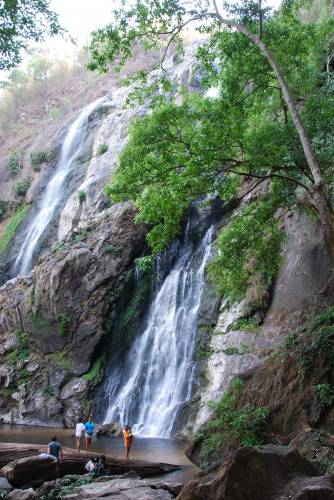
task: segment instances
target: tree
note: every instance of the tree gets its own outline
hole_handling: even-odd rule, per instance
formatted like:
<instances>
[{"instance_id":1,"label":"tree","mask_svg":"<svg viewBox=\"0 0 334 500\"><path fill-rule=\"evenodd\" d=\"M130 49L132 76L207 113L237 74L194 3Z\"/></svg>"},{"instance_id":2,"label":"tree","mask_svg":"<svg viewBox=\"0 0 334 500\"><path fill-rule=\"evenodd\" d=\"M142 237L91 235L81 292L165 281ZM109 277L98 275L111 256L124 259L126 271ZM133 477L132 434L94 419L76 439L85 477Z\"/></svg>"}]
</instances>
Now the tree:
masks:
<instances>
[{"instance_id":1,"label":"tree","mask_svg":"<svg viewBox=\"0 0 334 500\"><path fill-rule=\"evenodd\" d=\"M181 34L185 26L194 21L197 30L208 35L208 41L197 52L202 69L208 73L207 84L221 84L220 110L214 109L207 122L211 124L210 132L215 138L217 130L221 130L219 140L211 147L217 154L212 164L210 187L216 186L217 178L229 187L228 178L234 180L236 175L255 179L254 186L266 181L283 180L282 191L288 191L291 199L296 200L296 190L304 192L304 199L318 215L323 227L328 250L334 255L334 216L329 198L332 163L326 160L333 142L333 113L326 108L333 100L332 75L326 63L333 40L333 18L326 18L316 24L303 24L298 14L301 3L288 0L284 2L279 12L273 13L256 2L246 0L236 5L224 4L224 10L220 10L215 0L211 3L201 0L189 4L176 0L143 0L130 10L122 9L117 12L114 23L93 33L90 49L90 68L106 71L109 62L117 62L120 67L132 53L135 43L139 42L145 47L158 46L167 36L166 49L160 65L160 78L155 87L155 91L162 83L168 88L164 62L169 47L174 43L180 52L183 48ZM138 182L129 189L140 209L139 220L144 211L162 215L170 210L171 201L164 206L157 184L178 186L178 177L189 169L181 158L174 159L175 180L153 169L159 163L158 138L161 131L157 129L150 139L150 151L145 152L151 163L140 154L147 168L142 182L148 181L141 194L133 191ZM183 131L172 124L165 139L164 156L183 141L184 151L194 159L192 134L185 140ZM131 175L131 168L126 158L134 154L130 146L120 163L121 167L116 181L110 188L111 194L119 196L122 189L126 193L124 180ZM199 160L192 185L198 185L200 179L208 178L207 163ZM195 154L204 159L207 151L206 142L212 140L206 132L201 151ZM188 185L184 187L187 202L194 198L196 189ZM197 128L205 128L204 119L197 119L193 132L197 136ZM322 114L316 110L315 94L321 100ZM132 147L138 138L138 128L132 132ZM142 83L147 84L147 74L140 72L139 77ZM155 186L155 210L149 200ZM122 183L122 163L126 164ZM312 112L319 120L312 122ZM214 70L219 60L219 71ZM141 129L142 138L147 133ZM175 107L170 112L177 113ZM138 162L133 163L140 169ZM224 197L224 185L221 190Z\"/></svg>"},{"instance_id":2,"label":"tree","mask_svg":"<svg viewBox=\"0 0 334 500\"><path fill-rule=\"evenodd\" d=\"M0 52L1 56L0 61L0 70L5 69L9 69L18 64L22 60L21 53L22 49L26 48L30 41L40 42L47 36L52 36L61 33L62 29L58 22L58 15L49 8L49 0L3 0L0 4Z\"/></svg>"},{"instance_id":3,"label":"tree","mask_svg":"<svg viewBox=\"0 0 334 500\"><path fill-rule=\"evenodd\" d=\"M30 60L28 66L28 74L36 81L46 81L51 69L53 64L48 58L46 54L42 51L38 51Z\"/></svg>"}]
</instances>

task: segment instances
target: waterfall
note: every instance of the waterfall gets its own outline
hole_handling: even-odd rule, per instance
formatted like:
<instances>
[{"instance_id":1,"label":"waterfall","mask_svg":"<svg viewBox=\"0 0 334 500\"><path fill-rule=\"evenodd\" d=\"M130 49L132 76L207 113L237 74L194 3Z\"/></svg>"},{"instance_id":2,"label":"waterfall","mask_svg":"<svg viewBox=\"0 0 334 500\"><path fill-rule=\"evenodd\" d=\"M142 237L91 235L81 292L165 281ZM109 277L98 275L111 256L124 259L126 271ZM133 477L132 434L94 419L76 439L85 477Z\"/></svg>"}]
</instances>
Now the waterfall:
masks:
<instances>
[{"instance_id":1,"label":"waterfall","mask_svg":"<svg viewBox=\"0 0 334 500\"><path fill-rule=\"evenodd\" d=\"M122 364L112 368L107 379L106 392L109 405L104 419L105 423L116 421L133 426L135 432L142 435L168 437L171 433L179 409L190 399L193 381L195 364L194 359L198 315L205 284L205 267L211 255L211 244L214 230L212 225L207 231L196 249L186 238L185 244L180 248L176 262L161 284L153 300L139 335L130 349L127 358Z\"/></svg>"},{"instance_id":2,"label":"waterfall","mask_svg":"<svg viewBox=\"0 0 334 500\"><path fill-rule=\"evenodd\" d=\"M65 183L68 176L76 161L81 154L85 139L89 116L101 103L106 98L102 97L84 108L80 115L70 126L67 133L61 148L60 158L56 165L54 173L51 177L38 204L36 214L31 222L22 244L14 266L15 274L25 275L31 270L35 253L41 242L48 226L53 219L58 208L63 198Z\"/></svg>"}]
</instances>

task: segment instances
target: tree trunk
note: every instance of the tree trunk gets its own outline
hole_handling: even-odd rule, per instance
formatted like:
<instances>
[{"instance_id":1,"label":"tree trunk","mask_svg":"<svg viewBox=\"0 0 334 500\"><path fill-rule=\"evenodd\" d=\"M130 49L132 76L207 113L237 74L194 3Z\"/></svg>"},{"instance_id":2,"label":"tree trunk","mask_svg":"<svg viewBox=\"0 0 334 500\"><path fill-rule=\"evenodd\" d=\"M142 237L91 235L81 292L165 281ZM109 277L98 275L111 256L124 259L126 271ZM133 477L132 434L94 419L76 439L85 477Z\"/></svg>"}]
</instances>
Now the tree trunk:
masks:
<instances>
[{"instance_id":1,"label":"tree trunk","mask_svg":"<svg viewBox=\"0 0 334 500\"><path fill-rule=\"evenodd\" d=\"M243 33L247 37L255 44L266 58L270 65L279 83L285 101L289 110L303 148L304 154L314 182L312 197L315 206L320 218L323 227L325 240L328 250L333 257L334 255L334 213L330 202L327 197L324 187L324 182L318 162L313 152L312 145L301 119L294 98L290 89L282 74L281 70L272 53L259 37L244 26L229 20L222 17L219 11L216 0L213 0L215 11L215 17L223 24L234 28L239 32ZM334 0L332 0L332 6L334 6Z\"/></svg>"},{"instance_id":2,"label":"tree trunk","mask_svg":"<svg viewBox=\"0 0 334 500\"><path fill-rule=\"evenodd\" d=\"M332 207L330 202L328 199L323 187L319 189L314 189L311 195L312 200L315 207L319 215L323 230L325 242L330 255L334 256L334 215Z\"/></svg>"}]
</instances>

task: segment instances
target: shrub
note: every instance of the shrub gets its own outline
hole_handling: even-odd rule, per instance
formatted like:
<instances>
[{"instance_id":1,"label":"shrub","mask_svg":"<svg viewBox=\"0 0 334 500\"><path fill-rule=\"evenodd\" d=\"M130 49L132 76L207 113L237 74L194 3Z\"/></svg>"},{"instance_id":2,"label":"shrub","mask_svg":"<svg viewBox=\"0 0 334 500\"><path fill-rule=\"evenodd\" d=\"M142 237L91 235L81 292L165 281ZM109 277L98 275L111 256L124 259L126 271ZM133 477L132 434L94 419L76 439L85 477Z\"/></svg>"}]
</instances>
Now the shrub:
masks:
<instances>
[{"instance_id":1,"label":"shrub","mask_svg":"<svg viewBox=\"0 0 334 500\"><path fill-rule=\"evenodd\" d=\"M87 373L83 375L83 378L94 386L98 384L101 380L103 375L104 366L106 358L106 354L104 353L103 353L96 359L91 368Z\"/></svg>"},{"instance_id":2,"label":"shrub","mask_svg":"<svg viewBox=\"0 0 334 500\"><path fill-rule=\"evenodd\" d=\"M111 254L115 256L117 256L121 254L122 250L122 248L118 246L116 246L106 242L103 242L101 246L101 253L104 254Z\"/></svg>"},{"instance_id":3,"label":"shrub","mask_svg":"<svg viewBox=\"0 0 334 500\"><path fill-rule=\"evenodd\" d=\"M85 191L80 191L79 190L78 195L80 206L86 199L86 195Z\"/></svg>"},{"instance_id":4,"label":"shrub","mask_svg":"<svg viewBox=\"0 0 334 500\"><path fill-rule=\"evenodd\" d=\"M29 313L29 317L35 327L40 330L49 331L50 327L50 324L48 319L44 317L42 312L38 310L37 311Z\"/></svg>"},{"instance_id":5,"label":"shrub","mask_svg":"<svg viewBox=\"0 0 334 500\"><path fill-rule=\"evenodd\" d=\"M255 318L239 318L234 322L227 328L227 332L236 330L249 331L256 331L257 327Z\"/></svg>"},{"instance_id":6,"label":"shrub","mask_svg":"<svg viewBox=\"0 0 334 500\"><path fill-rule=\"evenodd\" d=\"M317 393L318 393L321 404L325 409L331 409L334 405L334 388L332 385L328 384L319 384L315 386Z\"/></svg>"},{"instance_id":7,"label":"shrub","mask_svg":"<svg viewBox=\"0 0 334 500\"><path fill-rule=\"evenodd\" d=\"M59 366L62 368L67 369L69 369L70 368L72 364L66 353L61 351L57 351L59 352L56 352L51 355L51 359Z\"/></svg>"},{"instance_id":8,"label":"shrub","mask_svg":"<svg viewBox=\"0 0 334 500\"><path fill-rule=\"evenodd\" d=\"M7 203L0 198L0 221L3 220L3 219L5 216L6 215Z\"/></svg>"},{"instance_id":9,"label":"shrub","mask_svg":"<svg viewBox=\"0 0 334 500\"><path fill-rule=\"evenodd\" d=\"M31 152L30 157L31 166L33 171L40 171L40 165L49 161L49 156L47 152L45 151L34 151L36 152Z\"/></svg>"},{"instance_id":10,"label":"shrub","mask_svg":"<svg viewBox=\"0 0 334 500\"><path fill-rule=\"evenodd\" d=\"M244 389L244 382L240 379L235 379L232 383L230 389L218 403L210 402L209 407L212 413L211 419L201 427L197 434L197 439L202 442L202 458L207 459L223 445L227 447L232 443L237 446L254 446L263 443L263 432L268 419L269 413L268 408L262 407L258 407L253 404L249 403L239 409L237 404L239 395Z\"/></svg>"},{"instance_id":11,"label":"shrub","mask_svg":"<svg viewBox=\"0 0 334 500\"><path fill-rule=\"evenodd\" d=\"M284 342L285 349L294 351L298 358L301 366L303 376L316 370L318 371L326 367L331 367L334 362L334 306L323 312L314 314L309 323L306 329L301 330L287 336Z\"/></svg>"},{"instance_id":12,"label":"shrub","mask_svg":"<svg viewBox=\"0 0 334 500\"><path fill-rule=\"evenodd\" d=\"M18 228L23 221L26 217L28 212L28 205L25 204L20 206L12 216L6 226L3 236L0 240L0 254L4 252L7 248L10 242L14 236Z\"/></svg>"},{"instance_id":13,"label":"shrub","mask_svg":"<svg viewBox=\"0 0 334 500\"><path fill-rule=\"evenodd\" d=\"M59 324L59 334L62 336L66 336L69 332L69 325L71 321L70 317L67 314L63 313L59 313L56 318Z\"/></svg>"},{"instance_id":14,"label":"shrub","mask_svg":"<svg viewBox=\"0 0 334 500\"><path fill-rule=\"evenodd\" d=\"M53 397L55 395L53 387L51 385L47 385L44 389L44 394L48 396Z\"/></svg>"},{"instance_id":15,"label":"shrub","mask_svg":"<svg viewBox=\"0 0 334 500\"><path fill-rule=\"evenodd\" d=\"M57 107L52 107L49 114L51 118L56 120L62 118L63 114L61 110Z\"/></svg>"},{"instance_id":16,"label":"shrub","mask_svg":"<svg viewBox=\"0 0 334 500\"><path fill-rule=\"evenodd\" d=\"M22 170L23 165L22 164L22 154L20 150L15 150L17 151L12 152L9 157L7 163L7 168L13 176L14 175L18 175Z\"/></svg>"},{"instance_id":17,"label":"shrub","mask_svg":"<svg viewBox=\"0 0 334 500\"><path fill-rule=\"evenodd\" d=\"M108 151L108 145L103 143L104 144L100 144L97 149L97 156L100 156L104 154Z\"/></svg>"},{"instance_id":18,"label":"shrub","mask_svg":"<svg viewBox=\"0 0 334 500\"><path fill-rule=\"evenodd\" d=\"M31 178L29 177L26 178L16 184L14 188L14 192L16 197L24 197L31 184Z\"/></svg>"}]
</instances>

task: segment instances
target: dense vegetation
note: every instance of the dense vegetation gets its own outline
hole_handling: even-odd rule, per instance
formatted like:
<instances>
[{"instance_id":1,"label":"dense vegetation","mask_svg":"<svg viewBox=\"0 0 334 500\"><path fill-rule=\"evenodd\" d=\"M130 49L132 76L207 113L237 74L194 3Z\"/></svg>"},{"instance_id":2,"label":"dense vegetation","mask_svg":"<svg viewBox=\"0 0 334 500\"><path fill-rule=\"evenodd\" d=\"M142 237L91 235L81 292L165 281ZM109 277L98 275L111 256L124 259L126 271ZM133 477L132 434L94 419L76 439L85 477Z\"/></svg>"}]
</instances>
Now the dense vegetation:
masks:
<instances>
[{"instance_id":1,"label":"dense vegetation","mask_svg":"<svg viewBox=\"0 0 334 500\"><path fill-rule=\"evenodd\" d=\"M0 70L4 69L8 69L16 65L21 61L22 57L21 51L28 46L30 41L41 41L47 36L52 36L61 32L62 30L58 22L58 17L56 13L49 8L50 0L6 0L0 4Z\"/></svg>"},{"instance_id":2,"label":"dense vegetation","mask_svg":"<svg viewBox=\"0 0 334 500\"><path fill-rule=\"evenodd\" d=\"M263 435L270 411L264 407L259 407L250 403L239 409L237 403L238 397L244 389L244 382L238 378L233 381L229 390L218 403L211 402L209 406L213 414L206 424L203 425L196 435L196 439L202 443L202 458L206 461L215 454L219 455L221 447L230 445L235 446L255 446L261 444L263 440Z\"/></svg>"},{"instance_id":3,"label":"dense vegetation","mask_svg":"<svg viewBox=\"0 0 334 500\"><path fill-rule=\"evenodd\" d=\"M132 9L118 11L114 24L94 33L90 48L91 68L106 71L109 61L124 63L138 40L149 48L160 44L162 32L182 52L181 30L192 20L197 20L196 29L209 36L197 51L198 71L202 74L202 87L219 87L221 93L217 99L211 99L200 94L190 96L184 88L182 103L177 105L162 62L155 81L149 86L145 71L138 73L132 98L151 95L153 111L150 115L136 120L130 131L130 141L122 153L118 170L107 190L115 201L132 199L139 209L137 221L153 224L148 239L153 251L158 252L174 237L181 233L181 223L192 200L209 193L216 193L226 202L232 197L240 198L254 189L263 187L263 197L234 218L218 240L217 264L212 267L213 278L227 294L234 297L244 292L249 276L254 270L263 274L266 282L270 281L278 265L280 242L278 208L300 206L315 214L322 222L329 251L334 249L332 194L334 132L334 90L331 57L334 47L333 33L334 21L328 10L315 20L302 18L301 13L308 5L299 1L285 1L279 11L273 13L254 2L241 2L232 6L225 4L228 20L223 19L218 10L209 11L205 2L198 1L192 8L180 2L145 0ZM164 95L157 94L158 89L164 89ZM235 28L225 30L226 24Z\"/></svg>"}]
</instances>

